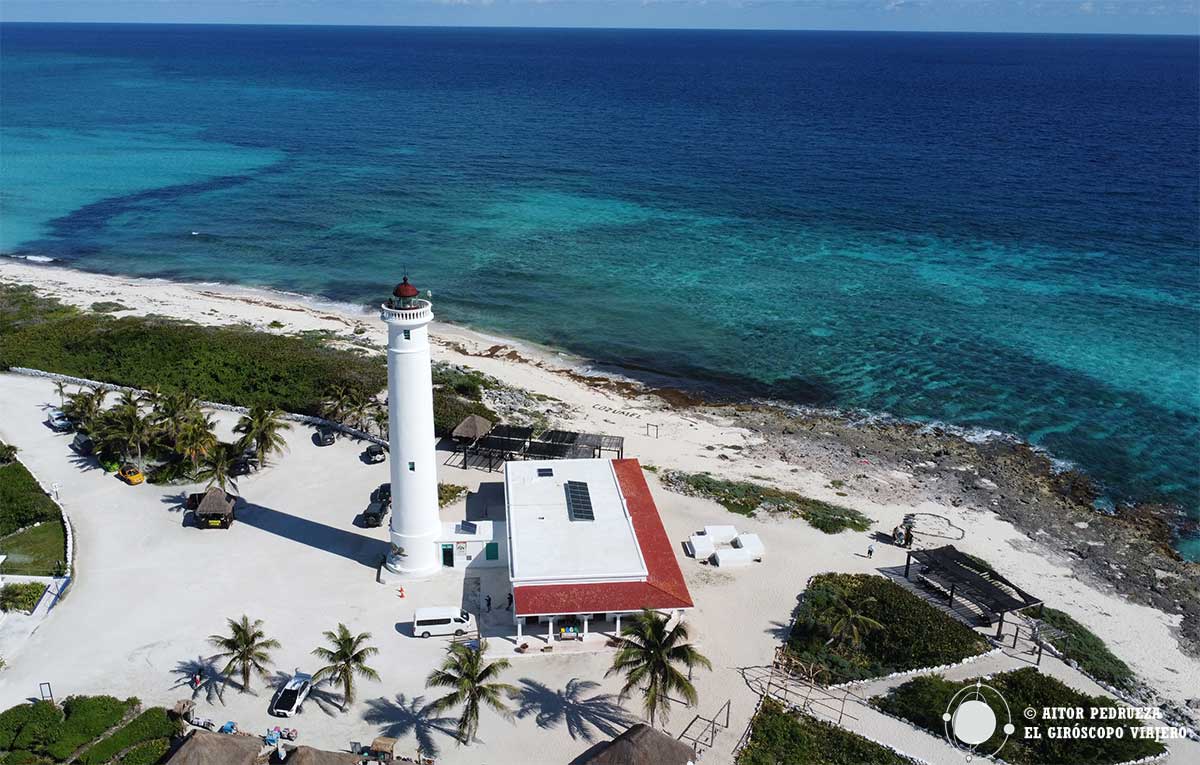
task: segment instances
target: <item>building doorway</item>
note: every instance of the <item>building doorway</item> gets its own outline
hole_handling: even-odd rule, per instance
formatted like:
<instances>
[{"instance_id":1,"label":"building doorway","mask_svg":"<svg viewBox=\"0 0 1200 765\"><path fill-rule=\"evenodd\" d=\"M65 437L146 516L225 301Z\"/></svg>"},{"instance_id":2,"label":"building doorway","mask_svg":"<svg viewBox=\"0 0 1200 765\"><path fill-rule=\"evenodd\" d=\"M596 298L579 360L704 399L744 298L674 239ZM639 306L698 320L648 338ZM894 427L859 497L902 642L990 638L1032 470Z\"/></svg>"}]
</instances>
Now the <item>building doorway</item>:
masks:
<instances>
[{"instance_id":1,"label":"building doorway","mask_svg":"<svg viewBox=\"0 0 1200 765\"><path fill-rule=\"evenodd\" d=\"M442 561L443 567L454 567L454 548L453 544L443 544L441 549L442 555Z\"/></svg>"}]
</instances>

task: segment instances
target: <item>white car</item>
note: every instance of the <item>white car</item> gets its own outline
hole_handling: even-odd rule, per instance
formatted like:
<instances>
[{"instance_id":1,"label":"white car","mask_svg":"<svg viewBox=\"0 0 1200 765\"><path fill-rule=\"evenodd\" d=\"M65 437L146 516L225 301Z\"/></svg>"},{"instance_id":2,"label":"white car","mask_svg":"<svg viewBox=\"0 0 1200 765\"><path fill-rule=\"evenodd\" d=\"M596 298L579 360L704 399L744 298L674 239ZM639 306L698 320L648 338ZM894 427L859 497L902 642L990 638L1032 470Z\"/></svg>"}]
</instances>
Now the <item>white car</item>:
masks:
<instances>
[{"instance_id":1,"label":"white car","mask_svg":"<svg viewBox=\"0 0 1200 765\"><path fill-rule=\"evenodd\" d=\"M269 714L282 717L289 717L300 712L303 704L311 690L313 677L309 674L303 673L297 670L293 675L276 693L272 700L268 709Z\"/></svg>"},{"instance_id":2,"label":"white car","mask_svg":"<svg viewBox=\"0 0 1200 765\"><path fill-rule=\"evenodd\" d=\"M73 429L74 424L70 418L59 409L52 409L49 413L46 421L50 428L58 432L66 432Z\"/></svg>"}]
</instances>

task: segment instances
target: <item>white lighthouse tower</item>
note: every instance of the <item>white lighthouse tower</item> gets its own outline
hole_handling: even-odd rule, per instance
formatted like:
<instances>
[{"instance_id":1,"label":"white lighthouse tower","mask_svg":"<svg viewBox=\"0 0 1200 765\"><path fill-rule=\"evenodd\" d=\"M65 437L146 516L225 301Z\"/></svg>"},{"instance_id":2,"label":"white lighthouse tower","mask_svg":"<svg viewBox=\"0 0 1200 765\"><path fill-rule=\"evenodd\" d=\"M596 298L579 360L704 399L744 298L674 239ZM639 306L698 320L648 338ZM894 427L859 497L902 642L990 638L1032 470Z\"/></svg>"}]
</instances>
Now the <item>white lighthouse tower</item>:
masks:
<instances>
[{"instance_id":1,"label":"white lighthouse tower","mask_svg":"<svg viewBox=\"0 0 1200 765\"><path fill-rule=\"evenodd\" d=\"M428 326L433 318L431 302L418 298L419 292L405 277L394 291L394 298L381 307L381 318L388 326L388 381L390 470L393 508L390 525L391 547L384 566L389 572L407 577L420 577L435 573L440 567L436 543L441 531L438 501L431 365Z\"/></svg>"}]
</instances>

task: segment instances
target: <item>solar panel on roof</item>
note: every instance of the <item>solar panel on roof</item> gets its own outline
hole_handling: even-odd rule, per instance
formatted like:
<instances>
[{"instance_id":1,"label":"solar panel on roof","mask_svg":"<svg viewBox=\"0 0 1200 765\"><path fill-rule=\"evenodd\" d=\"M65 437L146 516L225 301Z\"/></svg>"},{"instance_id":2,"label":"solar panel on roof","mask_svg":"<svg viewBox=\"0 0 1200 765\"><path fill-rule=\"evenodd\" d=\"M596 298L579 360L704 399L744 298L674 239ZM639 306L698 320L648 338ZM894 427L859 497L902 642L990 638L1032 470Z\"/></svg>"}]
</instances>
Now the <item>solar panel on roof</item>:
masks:
<instances>
[{"instance_id":1,"label":"solar panel on roof","mask_svg":"<svg viewBox=\"0 0 1200 765\"><path fill-rule=\"evenodd\" d=\"M571 521L594 521L595 518L588 485L584 482L574 481L567 481L565 485L568 513Z\"/></svg>"},{"instance_id":2,"label":"solar panel on roof","mask_svg":"<svg viewBox=\"0 0 1200 765\"><path fill-rule=\"evenodd\" d=\"M542 477L553 477L553 468L537 468L537 476Z\"/></svg>"}]
</instances>

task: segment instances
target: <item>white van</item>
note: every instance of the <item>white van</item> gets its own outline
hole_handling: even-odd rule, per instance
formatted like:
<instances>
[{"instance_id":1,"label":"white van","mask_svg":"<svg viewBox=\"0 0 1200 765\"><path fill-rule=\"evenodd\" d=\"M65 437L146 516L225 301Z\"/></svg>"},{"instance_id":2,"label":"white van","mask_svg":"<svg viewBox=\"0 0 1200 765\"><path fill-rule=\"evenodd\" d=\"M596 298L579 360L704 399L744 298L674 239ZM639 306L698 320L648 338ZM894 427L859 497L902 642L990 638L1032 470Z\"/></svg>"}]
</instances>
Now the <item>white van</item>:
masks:
<instances>
[{"instance_id":1,"label":"white van","mask_svg":"<svg viewBox=\"0 0 1200 765\"><path fill-rule=\"evenodd\" d=\"M476 627L473 615L464 610L454 607L429 607L416 609L413 622L413 635L425 638L435 635L449 635L460 636L469 631L474 631Z\"/></svg>"}]
</instances>

